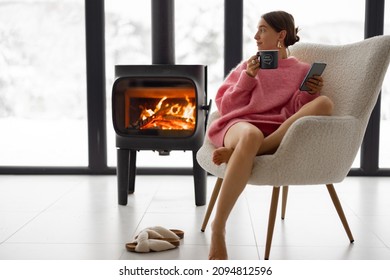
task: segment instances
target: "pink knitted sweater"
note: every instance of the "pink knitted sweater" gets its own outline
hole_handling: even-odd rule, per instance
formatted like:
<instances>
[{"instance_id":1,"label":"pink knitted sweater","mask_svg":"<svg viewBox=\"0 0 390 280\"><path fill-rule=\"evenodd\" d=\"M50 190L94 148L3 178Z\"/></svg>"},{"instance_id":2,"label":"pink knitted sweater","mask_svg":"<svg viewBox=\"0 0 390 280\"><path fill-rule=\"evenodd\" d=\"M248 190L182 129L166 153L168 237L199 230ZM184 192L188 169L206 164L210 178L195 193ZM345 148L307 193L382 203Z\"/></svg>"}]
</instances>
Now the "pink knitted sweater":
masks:
<instances>
[{"instance_id":1,"label":"pink knitted sweater","mask_svg":"<svg viewBox=\"0 0 390 280\"><path fill-rule=\"evenodd\" d=\"M312 95L306 92L299 91L299 87L311 65L298 61L294 56L289 58L279 60L279 65L277 69L267 70L259 70L257 76L253 78L246 74L247 62L241 63L231 72L218 90L215 100L217 107L221 117L212 123L208 131L208 136L213 144L218 147L223 146L223 142L226 131L234 124L241 121L246 121L256 126L267 136L276 130L284 121L295 113L305 104L315 99L319 94Z\"/></svg>"}]
</instances>

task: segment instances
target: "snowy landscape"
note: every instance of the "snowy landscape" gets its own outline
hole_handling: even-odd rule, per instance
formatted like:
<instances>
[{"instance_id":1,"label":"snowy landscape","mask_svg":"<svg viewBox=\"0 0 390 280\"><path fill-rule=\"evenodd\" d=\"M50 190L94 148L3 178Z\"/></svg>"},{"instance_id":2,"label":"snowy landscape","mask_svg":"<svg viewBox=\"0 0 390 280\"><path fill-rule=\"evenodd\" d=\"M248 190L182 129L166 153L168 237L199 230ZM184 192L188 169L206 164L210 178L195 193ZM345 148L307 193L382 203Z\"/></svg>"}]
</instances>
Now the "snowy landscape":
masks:
<instances>
[{"instance_id":1,"label":"snowy landscape","mask_svg":"<svg viewBox=\"0 0 390 280\"><path fill-rule=\"evenodd\" d=\"M84 0L0 0L0 166L88 166L88 156L86 100L85 31ZM111 89L114 79L114 64L151 64L150 0L106 0L106 68L108 165L116 166L116 153L114 132L111 121ZM223 78L223 0L175 0L176 42L176 64L208 64L208 97L213 99L216 91ZM341 4L339 11L330 13L325 10L312 16L302 12L298 5L308 4L312 1L292 1L271 1L268 5L262 1L246 0L244 8L244 58L252 55L256 48L253 38L260 15L268 11L281 8L291 12L300 28L301 41L329 44L345 44L362 40L364 36L364 1L356 1L356 10L350 10L350 1L337 1ZM388 70L382 90L380 162L381 167L390 167L390 149L387 144L390 140L390 75ZM159 157L156 153L142 152L138 159L137 166L192 166L192 152L174 152L168 157ZM385 34L390 34L390 21L385 21ZM328 7L336 1L325 2ZM353 166L360 166L358 159ZM390 9L387 4L387 16Z\"/></svg>"}]
</instances>

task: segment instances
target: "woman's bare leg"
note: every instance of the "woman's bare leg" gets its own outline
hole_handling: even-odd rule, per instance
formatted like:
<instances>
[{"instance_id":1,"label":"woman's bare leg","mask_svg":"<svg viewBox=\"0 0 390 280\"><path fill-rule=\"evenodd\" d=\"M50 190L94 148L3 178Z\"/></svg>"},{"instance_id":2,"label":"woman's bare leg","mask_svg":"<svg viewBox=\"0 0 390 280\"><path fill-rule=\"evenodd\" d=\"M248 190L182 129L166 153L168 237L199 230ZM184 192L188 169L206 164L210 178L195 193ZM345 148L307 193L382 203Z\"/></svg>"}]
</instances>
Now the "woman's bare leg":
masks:
<instances>
[{"instance_id":1,"label":"woman's bare leg","mask_svg":"<svg viewBox=\"0 0 390 280\"><path fill-rule=\"evenodd\" d=\"M224 144L227 149L231 149L231 156L229 157L225 174L217 204L215 217L211 227L212 231L209 259L227 259L228 257L225 242L225 228L228 217L239 196L245 187L252 170L254 159L265 137L258 128L246 122L239 122L232 126L225 135Z\"/></svg>"},{"instance_id":2,"label":"woman's bare leg","mask_svg":"<svg viewBox=\"0 0 390 280\"><path fill-rule=\"evenodd\" d=\"M281 142L289 127L298 119L305 116L328 116L332 114L333 110L333 103L328 97L324 96L319 96L319 97L308 103L303 106L298 112L293 115L282 124L276 131L265 138L263 143L259 149L258 155L267 154L271 154L275 152L279 146Z\"/></svg>"},{"instance_id":3,"label":"woman's bare leg","mask_svg":"<svg viewBox=\"0 0 390 280\"><path fill-rule=\"evenodd\" d=\"M331 115L333 110L333 103L327 96L321 96L306 104L296 113L284 122L276 131L265 138L264 141L260 147L257 155L268 154L274 153L279 146L285 134L290 126L298 119L304 116L317 115ZM225 147L220 147L214 151L213 156L213 162L218 165L223 163L227 163L234 149Z\"/></svg>"}]
</instances>

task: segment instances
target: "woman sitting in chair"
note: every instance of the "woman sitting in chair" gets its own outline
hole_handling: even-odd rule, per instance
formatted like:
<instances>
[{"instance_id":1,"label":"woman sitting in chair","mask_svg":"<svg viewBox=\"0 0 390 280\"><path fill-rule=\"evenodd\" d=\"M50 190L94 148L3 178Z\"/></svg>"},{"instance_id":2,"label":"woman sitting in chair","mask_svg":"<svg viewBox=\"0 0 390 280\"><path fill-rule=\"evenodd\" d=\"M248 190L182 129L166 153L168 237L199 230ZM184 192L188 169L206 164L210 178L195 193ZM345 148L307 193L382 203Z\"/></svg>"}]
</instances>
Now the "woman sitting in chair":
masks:
<instances>
[{"instance_id":1,"label":"woman sitting in chair","mask_svg":"<svg viewBox=\"0 0 390 280\"><path fill-rule=\"evenodd\" d=\"M216 96L216 104L221 117L210 126L208 136L213 144L217 147L213 155L213 162L218 165L226 162L227 166L217 205L216 212L212 227L211 245L208 259L228 259L225 241L225 228L227 220L233 207L239 196L244 189L250 176L255 156L274 153L277 149L287 130L294 121L304 116L315 115L332 115L333 103L327 96L319 96L324 83L322 77L316 76L310 79L306 84L310 91L300 91L299 87L310 67L307 63L300 62L295 57L288 57L287 48L299 41L293 16L283 11L277 11L264 14L261 18L257 31L254 37L259 51L268 50L278 50L278 69L260 69L260 63L256 54L238 65L228 76L219 89Z\"/></svg>"}]
</instances>

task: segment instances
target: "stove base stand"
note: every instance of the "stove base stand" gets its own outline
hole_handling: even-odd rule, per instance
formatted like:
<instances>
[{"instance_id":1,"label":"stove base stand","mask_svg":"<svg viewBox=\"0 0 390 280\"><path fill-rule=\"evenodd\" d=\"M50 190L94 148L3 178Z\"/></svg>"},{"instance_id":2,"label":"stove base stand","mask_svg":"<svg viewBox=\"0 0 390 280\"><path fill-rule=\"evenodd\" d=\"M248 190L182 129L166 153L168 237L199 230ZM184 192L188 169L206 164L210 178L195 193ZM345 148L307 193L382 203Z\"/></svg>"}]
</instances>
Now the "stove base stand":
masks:
<instances>
[{"instance_id":1,"label":"stove base stand","mask_svg":"<svg viewBox=\"0 0 390 280\"><path fill-rule=\"evenodd\" d=\"M134 193L135 189L136 165L136 150L130 150L118 148L117 151L117 174L118 196L118 205L127 205L128 195ZM198 163L196 159L196 151L192 151L193 155L193 173L194 181L195 203L196 206L202 206L206 204L206 200L207 172L202 169Z\"/></svg>"}]
</instances>

